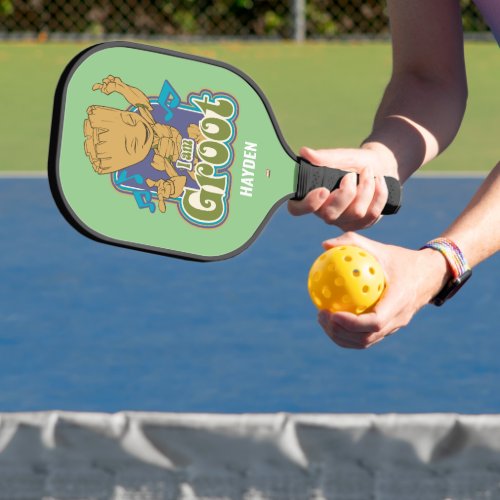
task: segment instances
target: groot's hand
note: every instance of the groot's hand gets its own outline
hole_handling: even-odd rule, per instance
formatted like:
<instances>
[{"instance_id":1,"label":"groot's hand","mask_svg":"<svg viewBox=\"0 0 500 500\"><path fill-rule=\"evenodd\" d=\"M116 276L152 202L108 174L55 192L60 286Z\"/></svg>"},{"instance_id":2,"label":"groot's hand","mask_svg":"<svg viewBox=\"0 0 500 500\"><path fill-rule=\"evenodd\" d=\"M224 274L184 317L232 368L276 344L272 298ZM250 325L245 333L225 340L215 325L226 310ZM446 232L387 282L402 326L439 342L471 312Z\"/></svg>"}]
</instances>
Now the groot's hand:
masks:
<instances>
[{"instance_id":1,"label":"groot's hand","mask_svg":"<svg viewBox=\"0 0 500 500\"><path fill-rule=\"evenodd\" d=\"M155 181L150 180L152 179L147 179L146 182L149 187L157 187L158 204L158 208L163 214L166 210L165 200L178 197L182 192L187 180L185 176L176 176L166 180L162 179Z\"/></svg>"},{"instance_id":2,"label":"groot's hand","mask_svg":"<svg viewBox=\"0 0 500 500\"><path fill-rule=\"evenodd\" d=\"M108 95L114 92L117 92L123 96L131 105L145 108L150 111L153 109L146 95L140 90L125 83L118 77L110 75L103 79L101 83L97 83L93 85L92 90L99 90L104 94Z\"/></svg>"},{"instance_id":3,"label":"groot's hand","mask_svg":"<svg viewBox=\"0 0 500 500\"><path fill-rule=\"evenodd\" d=\"M194 124L190 124L188 127L187 132L188 130L188 136L192 139L197 143L199 143L205 139L205 138L201 132L199 126L198 126Z\"/></svg>"},{"instance_id":4,"label":"groot's hand","mask_svg":"<svg viewBox=\"0 0 500 500\"><path fill-rule=\"evenodd\" d=\"M114 92L117 92L123 95L125 90L128 86L118 77L110 75L103 79L101 83L97 83L93 85L92 89L93 91L100 90L104 94L108 95Z\"/></svg>"}]
</instances>

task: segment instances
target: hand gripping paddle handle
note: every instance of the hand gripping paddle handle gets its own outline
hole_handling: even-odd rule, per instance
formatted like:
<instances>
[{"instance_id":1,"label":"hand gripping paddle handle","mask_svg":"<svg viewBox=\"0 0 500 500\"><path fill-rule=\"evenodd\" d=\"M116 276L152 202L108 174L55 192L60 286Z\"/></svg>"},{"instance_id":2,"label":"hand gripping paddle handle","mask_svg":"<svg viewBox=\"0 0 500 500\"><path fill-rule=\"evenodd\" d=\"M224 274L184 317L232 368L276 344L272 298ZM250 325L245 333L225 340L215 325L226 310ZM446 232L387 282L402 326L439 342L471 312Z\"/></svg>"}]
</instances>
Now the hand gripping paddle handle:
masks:
<instances>
[{"instance_id":1,"label":"hand gripping paddle handle","mask_svg":"<svg viewBox=\"0 0 500 500\"><path fill-rule=\"evenodd\" d=\"M293 200L301 200L311 191L320 187L325 187L331 191L338 188L343 177L350 172L324 166L314 166L306 160L302 158L298 158L298 178L297 191ZM396 178L384 176L388 190L388 197L387 202L382 212L383 215L395 214L399 209L401 205L402 189L400 183ZM359 175L357 175L357 182L359 182Z\"/></svg>"}]
</instances>

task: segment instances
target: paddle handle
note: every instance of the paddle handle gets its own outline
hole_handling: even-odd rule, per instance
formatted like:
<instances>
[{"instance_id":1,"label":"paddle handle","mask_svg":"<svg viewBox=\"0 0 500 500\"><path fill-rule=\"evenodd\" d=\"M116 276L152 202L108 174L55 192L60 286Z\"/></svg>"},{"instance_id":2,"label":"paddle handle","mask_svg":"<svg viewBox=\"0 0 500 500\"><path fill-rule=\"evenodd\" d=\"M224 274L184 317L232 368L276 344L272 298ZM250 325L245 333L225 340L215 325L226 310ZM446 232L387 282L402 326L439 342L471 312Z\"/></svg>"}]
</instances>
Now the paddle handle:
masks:
<instances>
[{"instance_id":1,"label":"paddle handle","mask_svg":"<svg viewBox=\"0 0 500 500\"><path fill-rule=\"evenodd\" d=\"M299 156L298 161L298 178L297 191L293 199L296 200L301 200L311 191L320 187L325 187L331 191L338 188L342 179L346 174L351 173L339 169L323 166L315 166ZM388 200L382 212L383 215L395 214L401 206L402 190L400 183L395 177L384 176L388 190ZM359 182L359 175L357 175L357 182Z\"/></svg>"}]
</instances>

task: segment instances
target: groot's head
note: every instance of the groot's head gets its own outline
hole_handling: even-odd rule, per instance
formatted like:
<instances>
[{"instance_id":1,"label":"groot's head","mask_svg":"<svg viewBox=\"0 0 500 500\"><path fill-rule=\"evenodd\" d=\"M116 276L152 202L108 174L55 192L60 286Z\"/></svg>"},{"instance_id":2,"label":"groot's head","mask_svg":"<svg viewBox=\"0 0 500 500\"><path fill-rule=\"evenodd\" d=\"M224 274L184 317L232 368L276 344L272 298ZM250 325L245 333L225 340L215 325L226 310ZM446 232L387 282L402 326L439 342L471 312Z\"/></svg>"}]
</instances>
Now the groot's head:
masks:
<instances>
[{"instance_id":1,"label":"groot's head","mask_svg":"<svg viewBox=\"0 0 500 500\"><path fill-rule=\"evenodd\" d=\"M143 117L135 113L102 106L90 106L87 110L88 118L84 121L85 151L90 160L95 171L100 174L108 174L138 163L146 157L151 149L153 141L153 130Z\"/></svg>"}]
</instances>

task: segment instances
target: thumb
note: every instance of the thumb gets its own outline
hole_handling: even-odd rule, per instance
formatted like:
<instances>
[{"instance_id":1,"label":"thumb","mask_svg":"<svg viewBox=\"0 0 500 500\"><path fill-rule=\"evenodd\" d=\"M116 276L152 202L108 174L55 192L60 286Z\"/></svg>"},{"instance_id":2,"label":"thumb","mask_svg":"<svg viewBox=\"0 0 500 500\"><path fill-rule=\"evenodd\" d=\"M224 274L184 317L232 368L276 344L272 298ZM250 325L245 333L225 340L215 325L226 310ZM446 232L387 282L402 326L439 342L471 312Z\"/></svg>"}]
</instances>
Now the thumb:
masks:
<instances>
[{"instance_id":1,"label":"thumb","mask_svg":"<svg viewBox=\"0 0 500 500\"><path fill-rule=\"evenodd\" d=\"M339 236L334 238L329 239L323 242L322 245L326 250L337 246L348 245L360 246L370 251L371 241L365 237L354 232L346 232Z\"/></svg>"},{"instance_id":2,"label":"thumb","mask_svg":"<svg viewBox=\"0 0 500 500\"><path fill-rule=\"evenodd\" d=\"M340 168L345 167L357 171L365 163L364 152L357 149L335 148L337 149L322 149L316 150L306 147L302 147L299 152L302 157L313 164L319 166L324 166Z\"/></svg>"}]
</instances>

